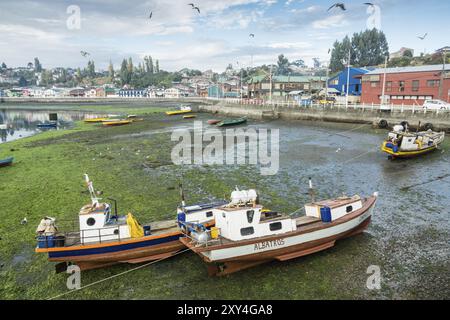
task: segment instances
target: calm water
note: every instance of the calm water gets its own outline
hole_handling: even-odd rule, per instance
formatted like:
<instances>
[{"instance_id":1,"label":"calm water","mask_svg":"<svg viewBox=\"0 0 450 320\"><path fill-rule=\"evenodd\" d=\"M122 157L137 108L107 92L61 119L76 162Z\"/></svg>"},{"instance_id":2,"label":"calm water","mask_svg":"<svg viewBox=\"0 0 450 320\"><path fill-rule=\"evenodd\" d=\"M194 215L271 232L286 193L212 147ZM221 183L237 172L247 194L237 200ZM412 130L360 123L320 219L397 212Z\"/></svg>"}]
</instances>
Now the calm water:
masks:
<instances>
[{"instance_id":1,"label":"calm water","mask_svg":"<svg viewBox=\"0 0 450 320\"><path fill-rule=\"evenodd\" d=\"M88 117L92 119L101 115L86 112L74 111L64 111L30 110L0 109L0 144L3 143L31 136L46 130L63 130L71 127L74 121L78 121ZM50 118L50 113L57 113L58 117L58 127L54 129L41 129L37 127L37 125L49 122Z\"/></svg>"}]
</instances>

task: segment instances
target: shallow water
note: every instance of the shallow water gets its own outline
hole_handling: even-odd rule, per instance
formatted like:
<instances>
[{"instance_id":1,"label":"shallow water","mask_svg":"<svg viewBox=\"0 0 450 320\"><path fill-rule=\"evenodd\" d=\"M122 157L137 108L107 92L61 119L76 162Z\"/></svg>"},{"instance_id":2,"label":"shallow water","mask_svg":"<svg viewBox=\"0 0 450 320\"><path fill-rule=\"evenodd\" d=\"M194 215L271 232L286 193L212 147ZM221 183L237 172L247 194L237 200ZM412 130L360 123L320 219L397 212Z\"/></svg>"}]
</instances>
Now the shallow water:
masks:
<instances>
[{"instance_id":1,"label":"shallow water","mask_svg":"<svg viewBox=\"0 0 450 320\"><path fill-rule=\"evenodd\" d=\"M0 109L0 144L31 136L46 130L63 130L72 127L74 121L78 121L83 119L86 117L99 117L100 115L89 112L70 111L50 110L37 110L15 109L7 108L9 109ZM49 113L57 113L58 117L58 127L55 129L41 129L36 126L39 124L48 123L50 119Z\"/></svg>"}]
</instances>

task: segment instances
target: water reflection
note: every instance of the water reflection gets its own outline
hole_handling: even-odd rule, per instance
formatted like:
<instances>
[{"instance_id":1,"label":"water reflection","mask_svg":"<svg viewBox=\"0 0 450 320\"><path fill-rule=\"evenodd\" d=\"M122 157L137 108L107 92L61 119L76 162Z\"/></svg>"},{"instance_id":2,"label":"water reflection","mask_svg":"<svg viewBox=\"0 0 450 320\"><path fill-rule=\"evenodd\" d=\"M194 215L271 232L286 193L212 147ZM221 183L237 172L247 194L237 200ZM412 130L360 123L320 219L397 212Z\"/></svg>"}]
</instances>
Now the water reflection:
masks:
<instances>
[{"instance_id":1,"label":"water reflection","mask_svg":"<svg viewBox=\"0 0 450 320\"><path fill-rule=\"evenodd\" d=\"M0 143L3 143L31 136L40 132L50 130L63 130L72 127L74 122L88 118L94 118L104 116L103 114L95 114L87 112L75 111L38 111L6 109L0 109ZM38 125L50 123L50 114L55 113L57 114L57 128L38 128Z\"/></svg>"}]
</instances>

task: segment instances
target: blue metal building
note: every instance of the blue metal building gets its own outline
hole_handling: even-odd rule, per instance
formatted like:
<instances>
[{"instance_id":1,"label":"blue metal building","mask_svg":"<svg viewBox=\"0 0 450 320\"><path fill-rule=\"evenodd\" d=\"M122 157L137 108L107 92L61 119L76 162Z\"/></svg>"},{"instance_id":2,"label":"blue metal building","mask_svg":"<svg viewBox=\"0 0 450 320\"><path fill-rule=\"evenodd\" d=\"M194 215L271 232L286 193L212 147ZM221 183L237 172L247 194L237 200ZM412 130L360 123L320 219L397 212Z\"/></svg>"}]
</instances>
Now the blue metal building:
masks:
<instances>
[{"instance_id":1,"label":"blue metal building","mask_svg":"<svg viewBox=\"0 0 450 320\"><path fill-rule=\"evenodd\" d=\"M349 95L360 96L362 91L362 81L361 76L369 72L369 69L362 68L358 68L350 67L349 88ZM346 68L338 74L332 78L328 79L328 88L333 88L339 91L342 96L346 95L347 89L348 72L348 68Z\"/></svg>"}]
</instances>

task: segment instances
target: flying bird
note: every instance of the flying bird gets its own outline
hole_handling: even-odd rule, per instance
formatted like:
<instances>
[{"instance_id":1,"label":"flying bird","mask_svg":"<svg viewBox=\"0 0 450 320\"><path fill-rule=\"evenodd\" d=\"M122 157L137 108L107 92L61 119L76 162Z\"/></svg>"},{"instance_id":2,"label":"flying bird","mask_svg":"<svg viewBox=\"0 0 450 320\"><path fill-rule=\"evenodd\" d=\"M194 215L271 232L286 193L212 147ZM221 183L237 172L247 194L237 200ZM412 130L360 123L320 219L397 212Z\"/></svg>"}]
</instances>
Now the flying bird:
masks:
<instances>
[{"instance_id":1,"label":"flying bird","mask_svg":"<svg viewBox=\"0 0 450 320\"><path fill-rule=\"evenodd\" d=\"M423 40L427 37L428 33L425 33L424 36L420 37L422 36L418 36L419 39L422 40Z\"/></svg>"},{"instance_id":2,"label":"flying bird","mask_svg":"<svg viewBox=\"0 0 450 320\"><path fill-rule=\"evenodd\" d=\"M150 12L149 19L151 19L153 14L153 12Z\"/></svg>"},{"instance_id":3,"label":"flying bird","mask_svg":"<svg viewBox=\"0 0 450 320\"><path fill-rule=\"evenodd\" d=\"M85 57L90 55L91 54L85 51L80 51L81 55L84 57Z\"/></svg>"},{"instance_id":4,"label":"flying bird","mask_svg":"<svg viewBox=\"0 0 450 320\"><path fill-rule=\"evenodd\" d=\"M374 4L372 3L367 2L363 4L366 4L364 5L372 6L373 8Z\"/></svg>"},{"instance_id":5,"label":"flying bird","mask_svg":"<svg viewBox=\"0 0 450 320\"><path fill-rule=\"evenodd\" d=\"M191 9L197 10L200 15L200 8L197 6L195 6Z\"/></svg>"},{"instance_id":6,"label":"flying bird","mask_svg":"<svg viewBox=\"0 0 450 320\"><path fill-rule=\"evenodd\" d=\"M332 5L327 11L329 11L334 8L339 8L343 11L346 11L346 8L344 3L336 3Z\"/></svg>"},{"instance_id":7,"label":"flying bird","mask_svg":"<svg viewBox=\"0 0 450 320\"><path fill-rule=\"evenodd\" d=\"M196 6L192 3L187 4L193 7L191 8L194 9L195 7Z\"/></svg>"},{"instance_id":8,"label":"flying bird","mask_svg":"<svg viewBox=\"0 0 450 320\"><path fill-rule=\"evenodd\" d=\"M250 36L249 37L255 38L254 37L256 36L252 33L248 35Z\"/></svg>"}]
</instances>

